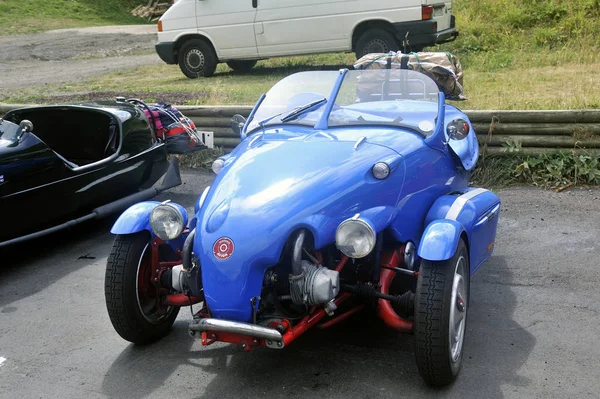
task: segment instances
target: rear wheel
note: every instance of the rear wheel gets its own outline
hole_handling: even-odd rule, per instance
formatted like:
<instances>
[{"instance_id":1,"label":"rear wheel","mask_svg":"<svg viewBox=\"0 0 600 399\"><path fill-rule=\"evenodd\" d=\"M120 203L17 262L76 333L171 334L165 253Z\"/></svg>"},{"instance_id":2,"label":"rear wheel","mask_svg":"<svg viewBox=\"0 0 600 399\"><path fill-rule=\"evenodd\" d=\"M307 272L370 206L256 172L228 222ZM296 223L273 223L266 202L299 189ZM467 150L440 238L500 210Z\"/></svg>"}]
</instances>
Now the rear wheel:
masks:
<instances>
[{"instance_id":1,"label":"rear wheel","mask_svg":"<svg viewBox=\"0 0 600 399\"><path fill-rule=\"evenodd\" d=\"M231 69L237 72L247 72L249 71L256 65L257 61L255 60L231 60L233 61L228 61L227 64Z\"/></svg>"},{"instance_id":2,"label":"rear wheel","mask_svg":"<svg viewBox=\"0 0 600 399\"><path fill-rule=\"evenodd\" d=\"M150 236L147 231L126 235L118 235L115 240L107 262L105 278L105 296L108 313L113 326L119 335L126 340L138 344L146 344L156 341L167 334L175 320L179 311L179 307L168 307L161 304L162 299L151 281L152 271Z\"/></svg>"},{"instance_id":3,"label":"rear wheel","mask_svg":"<svg viewBox=\"0 0 600 399\"><path fill-rule=\"evenodd\" d=\"M188 78L209 77L214 74L218 61L215 53L211 46L206 41L199 39L192 39L185 42L180 49L178 53L178 61L180 69Z\"/></svg>"},{"instance_id":4,"label":"rear wheel","mask_svg":"<svg viewBox=\"0 0 600 399\"><path fill-rule=\"evenodd\" d=\"M462 238L458 245L455 255L449 260L436 262L426 261L422 262L417 282L417 287L415 301L415 322L414 326L416 362L421 375L427 383L436 386L446 385L454 381L460 369L463 355L463 347L467 318L468 297L469 289L469 260L467 248Z\"/></svg>"},{"instance_id":5,"label":"rear wheel","mask_svg":"<svg viewBox=\"0 0 600 399\"><path fill-rule=\"evenodd\" d=\"M356 44L355 49L357 60L367 54L374 53L387 53L391 51L398 51L399 47L397 42L393 35L387 31L379 28L372 29L369 29L360 36Z\"/></svg>"}]
</instances>

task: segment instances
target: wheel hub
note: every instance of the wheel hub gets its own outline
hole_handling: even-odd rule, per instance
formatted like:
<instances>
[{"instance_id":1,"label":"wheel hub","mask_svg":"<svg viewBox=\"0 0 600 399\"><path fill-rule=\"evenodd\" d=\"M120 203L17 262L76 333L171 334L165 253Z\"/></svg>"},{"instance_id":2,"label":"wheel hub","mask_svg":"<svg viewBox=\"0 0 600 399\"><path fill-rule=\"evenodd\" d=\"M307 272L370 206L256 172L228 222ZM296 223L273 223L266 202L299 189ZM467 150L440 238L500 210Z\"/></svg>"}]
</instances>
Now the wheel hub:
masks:
<instances>
[{"instance_id":1,"label":"wheel hub","mask_svg":"<svg viewBox=\"0 0 600 399\"><path fill-rule=\"evenodd\" d=\"M200 50L196 49L191 49L188 53L186 57L186 63L189 68L195 70L200 70L204 67L205 61L205 59L204 55Z\"/></svg>"},{"instance_id":2,"label":"wheel hub","mask_svg":"<svg viewBox=\"0 0 600 399\"><path fill-rule=\"evenodd\" d=\"M366 54L373 53L386 53L390 51L389 47L385 41L381 39L372 39L374 40L369 41L365 47L366 51Z\"/></svg>"}]
</instances>

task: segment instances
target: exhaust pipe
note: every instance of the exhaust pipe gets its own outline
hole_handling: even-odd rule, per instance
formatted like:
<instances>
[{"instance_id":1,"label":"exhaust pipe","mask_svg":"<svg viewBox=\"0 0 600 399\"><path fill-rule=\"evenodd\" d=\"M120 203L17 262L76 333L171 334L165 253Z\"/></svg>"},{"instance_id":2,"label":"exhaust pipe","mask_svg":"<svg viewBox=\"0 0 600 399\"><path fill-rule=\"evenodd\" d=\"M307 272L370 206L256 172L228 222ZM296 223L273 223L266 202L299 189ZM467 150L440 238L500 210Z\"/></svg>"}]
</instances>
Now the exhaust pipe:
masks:
<instances>
[{"instance_id":1,"label":"exhaust pipe","mask_svg":"<svg viewBox=\"0 0 600 399\"><path fill-rule=\"evenodd\" d=\"M201 332L207 331L224 332L254 337L272 341L281 342L283 338L281 333L275 329L260 326L252 324L212 318L203 318L205 319L194 320L189 326L190 335L194 336L196 331Z\"/></svg>"}]
</instances>

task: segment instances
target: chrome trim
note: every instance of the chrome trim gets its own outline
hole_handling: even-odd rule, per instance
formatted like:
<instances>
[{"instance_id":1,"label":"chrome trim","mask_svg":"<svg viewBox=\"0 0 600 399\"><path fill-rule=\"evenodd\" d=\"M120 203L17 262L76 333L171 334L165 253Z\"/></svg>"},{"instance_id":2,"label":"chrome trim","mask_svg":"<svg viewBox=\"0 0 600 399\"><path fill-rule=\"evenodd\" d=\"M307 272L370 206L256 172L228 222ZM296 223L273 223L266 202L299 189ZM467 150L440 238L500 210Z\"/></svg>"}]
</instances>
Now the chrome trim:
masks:
<instances>
[{"instance_id":1,"label":"chrome trim","mask_svg":"<svg viewBox=\"0 0 600 399\"><path fill-rule=\"evenodd\" d=\"M365 142L368 139L366 138L368 137L364 136L359 139L358 140L355 144L353 148L355 150L357 150L361 144Z\"/></svg>"},{"instance_id":2,"label":"chrome trim","mask_svg":"<svg viewBox=\"0 0 600 399\"><path fill-rule=\"evenodd\" d=\"M274 329L246 323L230 321L212 318L205 318L203 319L195 320L190 323L189 328L190 332L219 331L244 335L275 341L282 341L283 338L280 332Z\"/></svg>"},{"instance_id":3,"label":"chrome trim","mask_svg":"<svg viewBox=\"0 0 600 399\"><path fill-rule=\"evenodd\" d=\"M455 199L452 205L446 214L445 219L452 220L456 220L466 204L471 199L479 195L489 191L489 190L481 188L477 188L469 191Z\"/></svg>"}]
</instances>

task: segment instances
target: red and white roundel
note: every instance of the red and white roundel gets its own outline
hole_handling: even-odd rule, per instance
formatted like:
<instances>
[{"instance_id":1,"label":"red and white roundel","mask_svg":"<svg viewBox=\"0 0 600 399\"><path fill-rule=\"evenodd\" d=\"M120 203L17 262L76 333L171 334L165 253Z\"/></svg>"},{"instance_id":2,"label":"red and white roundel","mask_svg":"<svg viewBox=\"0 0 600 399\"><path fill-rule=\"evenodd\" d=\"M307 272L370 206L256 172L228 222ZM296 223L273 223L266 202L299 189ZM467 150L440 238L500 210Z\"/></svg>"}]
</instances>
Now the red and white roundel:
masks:
<instances>
[{"instance_id":1,"label":"red and white roundel","mask_svg":"<svg viewBox=\"0 0 600 399\"><path fill-rule=\"evenodd\" d=\"M216 241L213 247L213 252L215 257L220 260L225 260L229 258L233 254L234 250L234 244L232 240L226 237L222 237Z\"/></svg>"}]
</instances>

